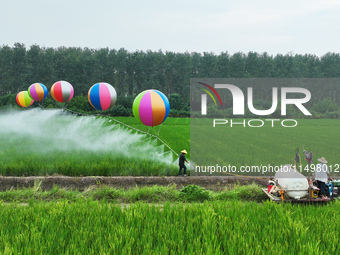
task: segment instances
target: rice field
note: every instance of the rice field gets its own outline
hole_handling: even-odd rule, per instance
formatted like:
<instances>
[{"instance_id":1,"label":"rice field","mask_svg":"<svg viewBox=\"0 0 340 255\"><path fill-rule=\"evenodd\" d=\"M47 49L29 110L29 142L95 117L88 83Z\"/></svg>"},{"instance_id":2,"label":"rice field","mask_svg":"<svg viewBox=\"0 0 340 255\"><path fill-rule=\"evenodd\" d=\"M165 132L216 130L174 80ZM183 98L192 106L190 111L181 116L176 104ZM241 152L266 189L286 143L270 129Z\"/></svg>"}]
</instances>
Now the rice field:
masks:
<instances>
[{"instance_id":1,"label":"rice field","mask_svg":"<svg viewBox=\"0 0 340 255\"><path fill-rule=\"evenodd\" d=\"M308 151L312 150L315 164L319 163L318 158L325 157L331 170L334 175L339 175L340 171L339 167L340 159L338 152L340 151L340 120L334 119L298 119L298 125L293 128L287 128L276 124L275 128L269 124L259 128L243 127L243 125L235 125L231 128L230 125L218 125L214 128L212 125L213 119L197 119L193 121L190 131L191 149L191 159L198 165L209 166L217 164L221 166L234 166L239 171L241 167L250 166L260 167L267 166L278 166L288 164L294 164L296 149L299 148L299 153L301 157L301 171L305 174L309 174L306 170L307 162L303 153L303 147ZM262 173L244 173L238 173L238 174L251 175L259 175ZM234 119L235 122L240 122L244 119ZM190 174L196 174L192 170Z\"/></svg>"},{"instance_id":2,"label":"rice field","mask_svg":"<svg viewBox=\"0 0 340 255\"><path fill-rule=\"evenodd\" d=\"M18 176L45 175L59 174L71 176L129 176L176 175L178 171L178 160L176 154L185 148L189 153L186 157L192 161L191 168L191 174L197 174L192 170L195 165L205 165L218 164L235 166L238 170L243 166L278 166L284 164L293 164L297 146L302 159L302 171L307 166L306 161L302 152L302 145L308 150L312 149L314 156L314 163L318 163L317 158L325 157L333 171L333 175L339 175L339 158L340 144L337 140L339 136L340 121L335 119L299 119L297 128L286 128L278 126L274 128L267 124L261 128L252 128L238 126L231 128L222 124L211 130L211 120L207 120L204 125L190 125L194 120L187 118L169 118L161 125L153 128L147 127L138 122L132 117L119 117L113 119L109 117L79 116L64 114L62 110L46 110L35 109L23 111L4 111L0 113L0 175ZM236 173L248 175L257 175L257 173ZM157 137L162 140L166 145L155 138ZM141 133L135 129L149 133ZM174 152L168 149L167 144ZM119 124L116 120L124 124Z\"/></svg>"},{"instance_id":3,"label":"rice field","mask_svg":"<svg viewBox=\"0 0 340 255\"><path fill-rule=\"evenodd\" d=\"M337 240L340 227L338 216L340 205L339 201L323 206L300 206L288 204L276 204L268 201L261 204L253 202L229 201L221 201L185 204L181 203L172 204L168 202L162 205L138 203L127 206L115 205L104 201L100 202L91 200L72 202L61 200L62 201L39 203L32 201L27 205L17 204L0 204L0 253L5 254L338 254Z\"/></svg>"},{"instance_id":4,"label":"rice field","mask_svg":"<svg viewBox=\"0 0 340 255\"><path fill-rule=\"evenodd\" d=\"M61 110L48 110L35 109L24 111L9 111L0 113L0 155L2 159L0 163L0 175L24 176L37 175L48 175L59 174L71 176L91 176L95 175L110 176L131 176L174 175L177 171L177 155L153 136L157 136L166 143L170 143L177 154L185 146L189 147L188 119L179 120L168 118L167 123L160 127L148 128L139 124L135 118L117 118L118 120L148 133L148 135L116 122L111 118L88 116L82 117L66 114Z\"/></svg>"}]
</instances>

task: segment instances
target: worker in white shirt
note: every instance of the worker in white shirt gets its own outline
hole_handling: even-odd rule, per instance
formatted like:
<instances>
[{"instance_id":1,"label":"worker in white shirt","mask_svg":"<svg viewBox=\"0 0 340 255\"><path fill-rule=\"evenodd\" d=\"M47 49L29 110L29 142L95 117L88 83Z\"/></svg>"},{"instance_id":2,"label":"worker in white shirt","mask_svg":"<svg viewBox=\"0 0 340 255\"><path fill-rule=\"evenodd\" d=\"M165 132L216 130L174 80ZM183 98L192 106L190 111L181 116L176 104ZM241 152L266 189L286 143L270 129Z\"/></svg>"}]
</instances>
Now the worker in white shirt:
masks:
<instances>
[{"instance_id":1,"label":"worker in white shirt","mask_svg":"<svg viewBox=\"0 0 340 255\"><path fill-rule=\"evenodd\" d=\"M317 182L317 185L320 190L320 194L323 200L327 200L328 199L325 195L326 184L328 181L328 179L332 180L331 178L327 164L328 163L326 159L323 157L322 157L318 159L319 163L315 167L314 177Z\"/></svg>"}]
</instances>

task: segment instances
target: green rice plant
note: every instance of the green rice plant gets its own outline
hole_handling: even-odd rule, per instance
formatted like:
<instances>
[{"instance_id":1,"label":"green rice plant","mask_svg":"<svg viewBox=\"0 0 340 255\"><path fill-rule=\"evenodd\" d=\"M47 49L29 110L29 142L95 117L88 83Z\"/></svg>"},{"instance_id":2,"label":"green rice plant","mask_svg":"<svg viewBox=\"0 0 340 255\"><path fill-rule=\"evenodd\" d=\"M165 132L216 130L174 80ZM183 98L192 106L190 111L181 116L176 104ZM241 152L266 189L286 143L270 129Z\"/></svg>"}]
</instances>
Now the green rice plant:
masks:
<instances>
[{"instance_id":1,"label":"green rice plant","mask_svg":"<svg viewBox=\"0 0 340 255\"><path fill-rule=\"evenodd\" d=\"M4 254L142 254L262 254L266 253L285 254L337 254L338 246L336 242L340 225L337 219L340 206L339 202L332 203L325 206L301 206L268 202L262 203L234 201L225 202L221 201L185 204L180 203L176 204L166 203L162 205L137 203L123 208L119 205L113 205L105 201L100 202L91 200L78 201L71 203L67 200L62 200L55 202L37 203L33 201L28 207L18 204L0 204L0 252Z\"/></svg>"},{"instance_id":2,"label":"green rice plant","mask_svg":"<svg viewBox=\"0 0 340 255\"><path fill-rule=\"evenodd\" d=\"M288 204L278 204L270 202L260 203L235 201L225 202L220 201L188 204L174 204L166 203L162 206L138 203L122 209L120 205L113 205L104 201L100 202L91 200L76 201L70 204L68 200L40 203L32 202L27 206L16 204L0 204L0 253L17 254L151 254L261 254L266 253L285 254L337 254L338 247L336 241L340 224L337 219L340 206L339 202L332 203L322 207L308 206L299 206Z\"/></svg>"},{"instance_id":3,"label":"green rice plant","mask_svg":"<svg viewBox=\"0 0 340 255\"><path fill-rule=\"evenodd\" d=\"M42 156L32 161L34 157L27 155L15 155L11 156L11 162L3 163L3 165L0 169L0 175L15 176L20 176L49 175L58 174L70 176L117 176L140 175L150 176L167 175L174 175L178 171L177 166L158 163L153 161L143 160L132 160L128 158L112 158L112 155L106 154L98 155L94 155L90 153L78 153L75 151L68 154L57 153L44 160ZM38 161L44 162L40 164L35 163L34 162Z\"/></svg>"}]
</instances>

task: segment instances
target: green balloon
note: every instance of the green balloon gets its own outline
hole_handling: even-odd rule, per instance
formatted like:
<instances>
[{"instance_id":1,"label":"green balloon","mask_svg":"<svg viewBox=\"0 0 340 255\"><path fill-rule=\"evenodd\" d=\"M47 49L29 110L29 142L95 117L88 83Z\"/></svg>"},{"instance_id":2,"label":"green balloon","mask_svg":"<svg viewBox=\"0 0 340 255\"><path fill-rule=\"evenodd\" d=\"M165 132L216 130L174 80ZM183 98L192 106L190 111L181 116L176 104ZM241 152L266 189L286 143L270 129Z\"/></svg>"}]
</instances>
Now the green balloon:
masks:
<instances>
[{"instance_id":1,"label":"green balloon","mask_svg":"<svg viewBox=\"0 0 340 255\"><path fill-rule=\"evenodd\" d=\"M147 91L144 91L139 94L138 94L133 103L133 113L135 117L138 121L142 123L142 122L139 115L139 107L141 100L143 96Z\"/></svg>"}]
</instances>

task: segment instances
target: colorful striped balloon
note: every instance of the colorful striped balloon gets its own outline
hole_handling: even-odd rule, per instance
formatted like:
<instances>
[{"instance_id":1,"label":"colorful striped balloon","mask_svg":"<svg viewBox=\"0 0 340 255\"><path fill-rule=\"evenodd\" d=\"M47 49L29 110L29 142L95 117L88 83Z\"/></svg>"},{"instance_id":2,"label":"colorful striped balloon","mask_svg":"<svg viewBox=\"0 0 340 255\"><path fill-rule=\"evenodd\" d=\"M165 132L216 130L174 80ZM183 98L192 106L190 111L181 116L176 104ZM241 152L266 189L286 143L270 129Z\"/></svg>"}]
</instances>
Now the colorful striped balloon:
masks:
<instances>
[{"instance_id":1,"label":"colorful striped balloon","mask_svg":"<svg viewBox=\"0 0 340 255\"><path fill-rule=\"evenodd\" d=\"M28 93L29 95L33 100L41 102L47 96L48 92L48 91L45 85L41 83L35 83L31 85L30 86L28 89Z\"/></svg>"},{"instance_id":2,"label":"colorful striped balloon","mask_svg":"<svg viewBox=\"0 0 340 255\"><path fill-rule=\"evenodd\" d=\"M67 102L71 100L74 94L74 90L72 85L69 82L65 81L58 81L53 84L50 91L51 91L51 95L53 98L55 100L62 103Z\"/></svg>"},{"instance_id":3,"label":"colorful striped balloon","mask_svg":"<svg viewBox=\"0 0 340 255\"><path fill-rule=\"evenodd\" d=\"M29 95L28 91L22 91L18 93L16 97L16 101L19 106L27 108L28 107L32 105L34 101Z\"/></svg>"},{"instance_id":4,"label":"colorful striped balloon","mask_svg":"<svg viewBox=\"0 0 340 255\"><path fill-rule=\"evenodd\" d=\"M170 109L170 104L168 98L161 92L157 90L147 90L140 93L135 99L133 103L133 113L137 120L143 123L144 125L153 127L159 125L165 121L168 116Z\"/></svg>"},{"instance_id":5,"label":"colorful striped balloon","mask_svg":"<svg viewBox=\"0 0 340 255\"><path fill-rule=\"evenodd\" d=\"M117 99L117 95L116 91L113 86L109 84L104 82L100 82L93 85L89 90L88 95L88 99L90 103L95 109L104 111L112 107L115 103Z\"/></svg>"}]
</instances>

